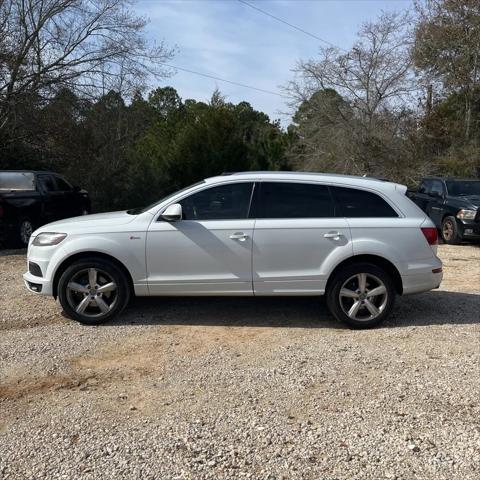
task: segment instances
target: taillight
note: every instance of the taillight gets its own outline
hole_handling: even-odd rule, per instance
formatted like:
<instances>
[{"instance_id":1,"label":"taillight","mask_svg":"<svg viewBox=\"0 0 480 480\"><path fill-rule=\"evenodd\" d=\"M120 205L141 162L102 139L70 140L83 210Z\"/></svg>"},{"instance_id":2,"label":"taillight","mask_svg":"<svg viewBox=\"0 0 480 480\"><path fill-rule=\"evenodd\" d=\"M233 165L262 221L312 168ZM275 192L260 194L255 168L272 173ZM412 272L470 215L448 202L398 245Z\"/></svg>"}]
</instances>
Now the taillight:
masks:
<instances>
[{"instance_id":1,"label":"taillight","mask_svg":"<svg viewBox=\"0 0 480 480\"><path fill-rule=\"evenodd\" d=\"M421 230L427 241L429 245L438 245L438 233L436 228L434 227L422 227Z\"/></svg>"}]
</instances>

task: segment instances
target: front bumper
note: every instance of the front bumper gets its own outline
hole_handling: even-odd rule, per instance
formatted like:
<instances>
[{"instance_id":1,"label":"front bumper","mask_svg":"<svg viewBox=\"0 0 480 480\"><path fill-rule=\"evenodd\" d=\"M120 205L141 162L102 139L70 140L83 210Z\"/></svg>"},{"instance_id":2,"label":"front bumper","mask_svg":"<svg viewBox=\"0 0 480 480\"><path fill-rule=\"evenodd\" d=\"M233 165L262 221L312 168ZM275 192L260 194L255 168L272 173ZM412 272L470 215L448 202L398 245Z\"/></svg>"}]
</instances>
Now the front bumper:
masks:
<instances>
[{"instance_id":1,"label":"front bumper","mask_svg":"<svg viewBox=\"0 0 480 480\"><path fill-rule=\"evenodd\" d=\"M53 295L53 293L50 280L33 275L28 271L23 274L23 279L26 286L29 291L36 294L47 295Z\"/></svg>"},{"instance_id":2,"label":"front bumper","mask_svg":"<svg viewBox=\"0 0 480 480\"><path fill-rule=\"evenodd\" d=\"M33 246L33 236L30 240L27 253L27 270L23 275L24 282L28 290L36 294L53 296L53 281L56 267L65 255L62 245L50 246ZM29 262L34 263L38 268L37 275L34 275L36 269L33 269L33 273L30 271ZM42 276L37 276L39 272Z\"/></svg>"},{"instance_id":3,"label":"front bumper","mask_svg":"<svg viewBox=\"0 0 480 480\"><path fill-rule=\"evenodd\" d=\"M463 238L468 239L480 239L480 221L474 220L456 220L459 225L460 229Z\"/></svg>"}]
</instances>

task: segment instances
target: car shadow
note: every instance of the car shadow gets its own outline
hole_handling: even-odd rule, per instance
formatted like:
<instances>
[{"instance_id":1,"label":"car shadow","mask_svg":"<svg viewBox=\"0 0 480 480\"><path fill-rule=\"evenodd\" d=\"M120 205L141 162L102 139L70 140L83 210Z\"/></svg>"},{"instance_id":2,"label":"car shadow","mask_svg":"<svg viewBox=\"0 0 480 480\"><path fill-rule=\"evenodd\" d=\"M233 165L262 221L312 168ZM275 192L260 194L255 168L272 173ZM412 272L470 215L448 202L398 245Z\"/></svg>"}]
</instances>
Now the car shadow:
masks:
<instances>
[{"instance_id":1,"label":"car shadow","mask_svg":"<svg viewBox=\"0 0 480 480\"><path fill-rule=\"evenodd\" d=\"M328 310L323 298L305 297L193 297L188 298L172 297L143 298L134 298L126 310L114 323L128 325L165 325L262 327L315 328L332 328L343 329L349 328L334 319ZM480 294L472 294L442 291L433 291L427 293L397 298L396 306L389 319L382 324L381 328L454 324L480 324Z\"/></svg>"},{"instance_id":2,"label":"car shadow","mask_svg":"<svg viewBox=\"0 0 480 480\"><path fill-rule=\"evenodd\" d=\"M24 248L8 248L6 247L4 248L0 246L0 257L16 255L26 255L28 249Z\"/></svg>"}]
</instances>

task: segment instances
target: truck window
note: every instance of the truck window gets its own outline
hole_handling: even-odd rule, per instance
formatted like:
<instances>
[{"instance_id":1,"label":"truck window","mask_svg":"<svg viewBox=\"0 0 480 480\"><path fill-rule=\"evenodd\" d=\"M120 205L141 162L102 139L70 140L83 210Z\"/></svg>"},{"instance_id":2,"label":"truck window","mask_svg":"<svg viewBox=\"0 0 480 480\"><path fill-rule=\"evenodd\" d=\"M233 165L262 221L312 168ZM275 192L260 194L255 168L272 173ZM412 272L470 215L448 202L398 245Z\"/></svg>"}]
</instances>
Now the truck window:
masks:
<instances>
[{"instance_id":1,"label":"truck window","mask_svg":"<svg viewBox=\"0 0 480 480\"><path fill-rule=\"evenodd\" d=\"M38 181L41 188L44 192L52 192L56 191L56 185L54 180L52 176L50 175L39 175L38 177Z\"/></svg>"},{"instance_id":2,"label":"truck window","mask_svg":"<svg viewBox=\"0 0 480 480\"><path fill-rule=\"evenodd\" d=\"M58 191L71 191L72 189L71 185L62 178L58 176L55 176L55 179Z\"/></svg>"},{"instance_id":3,"label":"truck window","mask_svg":"<svg viewBox=\"0 0 480 480\"><path fill-rule=\"evenodd\" d=\"M443 185L441 181L437 180L433 180L432 183L430 193L436 193L440 195L443 195Z\"/></svg>"},{"instance_id":4,"label":"truck window","mask_svg":"<svg viewBox=\"0 0 480 480\"><path fill-rule=\"evenodd\" d=\"M431 189L431 180L423 180L421 183L418 193L426 194L430 193Z\"/></svg>"},{"instance_id":5,"label":"truck window","mask_svg":"<svg viewBox=\"0 0 480 480\"><path fill-rule=\"evenodd\" d=\"M30 191L35 190L34 174L29 172L0 172L0 191Z\"/></svg>"}]
</instances>

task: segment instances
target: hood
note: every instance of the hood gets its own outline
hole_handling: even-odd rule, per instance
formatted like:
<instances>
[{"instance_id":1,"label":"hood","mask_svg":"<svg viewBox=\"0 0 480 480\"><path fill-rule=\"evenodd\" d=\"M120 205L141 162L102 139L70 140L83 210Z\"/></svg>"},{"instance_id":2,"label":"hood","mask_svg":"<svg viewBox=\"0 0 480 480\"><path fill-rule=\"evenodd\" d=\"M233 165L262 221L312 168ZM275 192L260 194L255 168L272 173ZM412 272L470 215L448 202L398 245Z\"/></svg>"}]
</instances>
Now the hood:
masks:
<instances>
[{"instance_id":1,"label":"hood","mask_svg":"<svg viewBox=\"0 0 480 480\"><path fill-rule=\"evenodd\" d=\"M128 214L124 211L117 211L97 214L87 215L65 219L44 225L33 232L32 236L35 236L42 232L78 233L87 233L115 227L128 224L134 220L137 216Z\"/></svg>"},{"instance_id":2,"label":"hood","mask_svg":"<svg viewBox=\"0 0 480 480\"><path fill-rule=\"evenodd\" d=\"M455 200L459 204L464 204L462 205L470 204L470 206L476 208L480 208L480 195L463 195L459 196L452 196L451 198Z\"/></svg>"}]
</instances>

